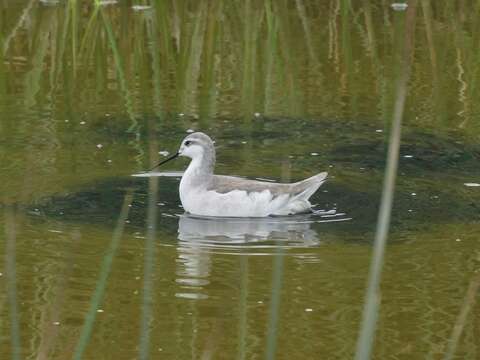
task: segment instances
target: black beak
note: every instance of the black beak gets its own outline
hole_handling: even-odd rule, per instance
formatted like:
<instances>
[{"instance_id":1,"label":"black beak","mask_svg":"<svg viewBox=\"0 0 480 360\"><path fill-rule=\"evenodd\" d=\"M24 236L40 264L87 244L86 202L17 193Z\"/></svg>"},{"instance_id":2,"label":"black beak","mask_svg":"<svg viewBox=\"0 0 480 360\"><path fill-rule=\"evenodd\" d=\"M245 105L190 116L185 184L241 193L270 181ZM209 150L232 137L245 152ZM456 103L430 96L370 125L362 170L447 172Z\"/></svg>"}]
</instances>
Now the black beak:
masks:
<instances>
[{"instance_id":1,"label":"black beak","mask_svg":"<svg viewBox=\"0 0 480 360\"><path fill-rule=\"evenodd\" d=\"M160 166L170 161L171 160L172 160L179 156L179 153L178 152L168 158L162 161L150 169L149 171L151 171L158 167L159 166Z\"/></svg>"}]
</instances>

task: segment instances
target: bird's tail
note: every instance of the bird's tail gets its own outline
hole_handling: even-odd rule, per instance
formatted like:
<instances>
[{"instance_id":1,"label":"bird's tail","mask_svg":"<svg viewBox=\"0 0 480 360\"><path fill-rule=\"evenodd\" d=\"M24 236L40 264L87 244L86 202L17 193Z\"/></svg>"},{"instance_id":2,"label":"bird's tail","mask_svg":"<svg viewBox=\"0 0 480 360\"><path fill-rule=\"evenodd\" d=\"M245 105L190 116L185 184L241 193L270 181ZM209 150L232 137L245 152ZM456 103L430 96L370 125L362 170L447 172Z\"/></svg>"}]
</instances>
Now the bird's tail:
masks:
<instances>
[{"instance_id":1,"label":"bird's tail","mask_svg":"<svg viewBox=\"0 0 480 360\"><path fill-rule=\"evenodd\" d=\"M318 189L322 184L326 181L328 173L327 172L323 172L309 178L293 184L294 188L295 199L300 200L308 200Z\"/></svg>"}]
</instances>

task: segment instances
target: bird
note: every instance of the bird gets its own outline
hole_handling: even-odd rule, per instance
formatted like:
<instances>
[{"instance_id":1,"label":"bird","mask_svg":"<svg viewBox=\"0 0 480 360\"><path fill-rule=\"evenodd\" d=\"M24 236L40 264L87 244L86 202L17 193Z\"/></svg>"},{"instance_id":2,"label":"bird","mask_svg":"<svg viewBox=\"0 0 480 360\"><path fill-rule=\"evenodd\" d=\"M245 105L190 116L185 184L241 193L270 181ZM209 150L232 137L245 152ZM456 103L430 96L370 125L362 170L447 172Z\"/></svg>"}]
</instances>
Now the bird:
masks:
<instances>
[{"instance_id":1,"label":"bird","mask_svg":"<svg viewBox=\"0 0 480 360\"><path fill-rule=\"evenodd\" d=\"M179 187L179 194L182 205L186 212L193 215L215 217L255 217L284 216L312 212L312 206L309 199L327 179L327 172L323 172L295 183L280 183L252 180L238 177L214 174L216 155L214 143L207 134L200 132L194 132L185 137L176 153L154 166L150 171L180 156L190 158L191 160L181 179Z\"/></svg>"}]
</instances>

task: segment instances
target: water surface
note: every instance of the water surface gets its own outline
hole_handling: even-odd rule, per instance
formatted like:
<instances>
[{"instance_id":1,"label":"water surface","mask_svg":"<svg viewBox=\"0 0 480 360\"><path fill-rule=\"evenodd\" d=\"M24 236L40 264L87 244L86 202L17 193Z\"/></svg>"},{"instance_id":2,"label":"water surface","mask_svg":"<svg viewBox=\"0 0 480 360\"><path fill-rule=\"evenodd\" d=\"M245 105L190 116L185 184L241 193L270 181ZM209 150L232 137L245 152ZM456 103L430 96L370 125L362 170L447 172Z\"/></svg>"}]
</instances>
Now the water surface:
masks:
<instances>
[{"instance_id":1,"label":"water surface","mask_svg":"<svg viewBox=\"0 0 480 360\"><path fill-rule=\"evenodd\" d=\"M354 356L379 205L402 42L406 27L413 27L414 42L391 230L382 280L382 296L373 359L441 359L450 353L457 359L476 359L480 355L478 296L480 253L478 242L480 211L480 184L480 123L478 115L478 5L470 1L410 1L406 11L395 11L387 1L325 1L139 2L22 1L0 3L0 229L0 358L24 359L258 359L346 359ZM181 158L162 169L171 176L131 177L154 166L165 154L175 152L182 138L192 130L205 131L217 141L217 173L279 181L294 181L328 170L330 178L313 197L318 214L266 219L214 219L185 215L178 197L179 174L188 163Z\"/></svg>"}]
</instances>

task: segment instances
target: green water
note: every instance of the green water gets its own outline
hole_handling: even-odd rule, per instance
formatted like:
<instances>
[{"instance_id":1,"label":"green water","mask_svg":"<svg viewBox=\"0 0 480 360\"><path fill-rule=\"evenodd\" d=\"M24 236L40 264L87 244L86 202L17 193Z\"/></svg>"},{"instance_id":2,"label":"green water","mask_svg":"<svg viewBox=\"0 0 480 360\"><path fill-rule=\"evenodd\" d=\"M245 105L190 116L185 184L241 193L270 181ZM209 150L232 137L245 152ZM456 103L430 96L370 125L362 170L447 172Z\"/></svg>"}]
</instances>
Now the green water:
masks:
<instances>
[{"instance_id":1,"label":"green water","mask_svg":"<svg viewBox=\"0 0 480 360\"><path fill-rule=\"evenodd\" d=\"M350 359L354 356L360 325L386 158L404 35L411 32L413 47L408 63L411 70L403 122L397 185L381 286L381 302L373 353L375 359L480 359L478 290L480 285L480 187L464 185L480 183L479 52L480 36L479 1L410 1L407 11L394 11L388 1L137 1L108 4L92 1L31 1L0 1L0 359ZM329 214L267 219L198 219L184 215L179 202L177 176L131 177L163 159L162 151L174 152L189 129L208 132L218 145L217 173L284 181L295 181L325 170L331 176L311 200ZM164 171L183 171L186 159L166 165Z\"/></svg>"}]
</instances>

